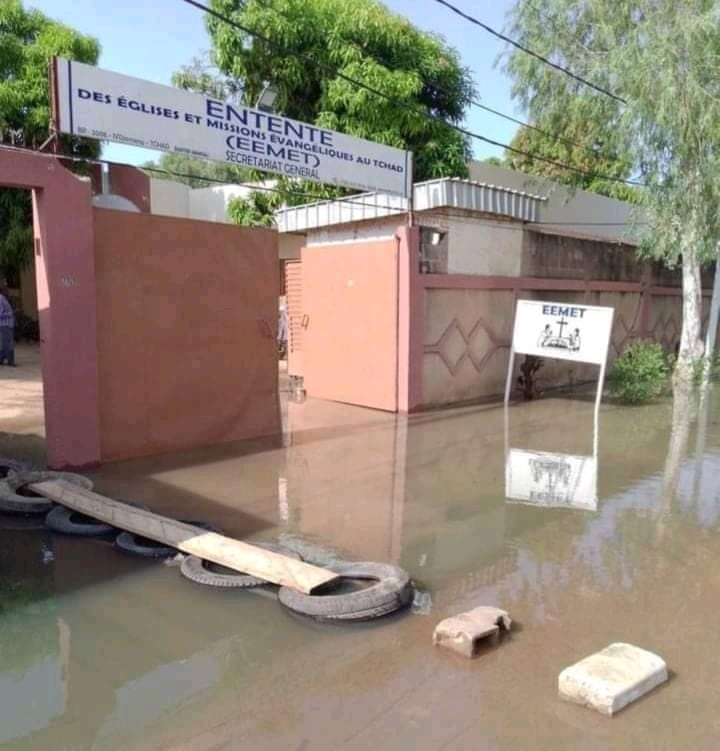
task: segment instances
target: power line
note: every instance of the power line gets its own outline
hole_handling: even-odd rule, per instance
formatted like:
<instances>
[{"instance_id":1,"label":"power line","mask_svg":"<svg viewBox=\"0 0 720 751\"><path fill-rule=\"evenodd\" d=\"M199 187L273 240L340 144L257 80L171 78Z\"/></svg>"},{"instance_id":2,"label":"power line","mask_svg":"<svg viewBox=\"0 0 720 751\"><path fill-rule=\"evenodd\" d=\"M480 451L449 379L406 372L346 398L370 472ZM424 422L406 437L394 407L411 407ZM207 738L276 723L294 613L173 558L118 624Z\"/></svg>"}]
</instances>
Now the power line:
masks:
<instances>
[{"instance_id":1,"label":"power line","mask_svg":"<svg viewBox=\"0 0 720 751\"><path fill-rule=\"evenodd\" d=\"M626 100L606 89L574 73L566 67L556 63L526 47L507 36L497 31L475 17L468 14L446 0L434 0L438 3L469 22L481 28L497 38L507 43L579 82L623 104L627 104Z\"/></svg>"},{"instance_id":2,"label":"power line","mask_svg":"<svg viewBox=\"0 0 720 751\"><path fill-rule=\"evenodd\" d=\"M254 190L281 193L286 192L278 188L250 183L228 183L226 180L170 170L152 166L136 167L145 171L163 174L184 179L191 179L221 185L236 185ZM367 203L351 196L347 197L321 198L316 195L299 191L293 191L293 195L310 198L318 203L341 202L369 208L383 209L400 213L406 213L406 208L385 204ZM616 227L627 226L627 222L609 221L604 222L592 221L535 221L526 223L530 226L581 226ZM68 158L74 161L113 165L117 163L106 160L85 160L81 158ZM297 207L289 205L283 208L292 209ZM640 222L636 224L647 224L647 222Z\"/></svg>"},{"instance_id":3,"label":"power line","mask_svg":"<svg viewBox=\"0 0 720 751\"><path fill-rule=\"evenodd\" d=\"M187 180L194 180L219 185L235 185L248 188L252 191L269 192L306 198L318 203L331 202L346 203L372 209L383 209L401 214L407 213L407 205L401 206L362 201L356 196L324 198L308 192L291 189L287 191L280 188L254 183L230 183L224 179L170 170L164 168L151 166L134 167L141 170L170 176ZM84 158L61 154L40 154L45 158L81 164L133 166L135 165L125 165L105 159ZM31 150L4 144L0 144L0 148L17 151L26 151ZM284 208L294 208L292 205ZM38 150L32 153L41 153Z\"/></svg>"},{"instance_id":4,"label":"power line","mask_svg":"<svg viewBox=\"0 0 720 751\"><path fill-rule=\"evenodd\" d=\"M611 161L618 161L616 157L604 154L599 148L581 144L556 133L551 132L532 124L488 106L473 97L469 97L468 101L470 105L513 123L539 133L553 140L584 151L597 157ZM290 21L288 14L281 10L273 7L265 0L256 0L259 4L267 10ZM452 96L451 92L436 83L423 82L424 84L449 97ZM356 42L349 42L362 54L366 53Z\"/></svg>"},{"instance_id":5,"label":"power line","mask_svg":"<svg viewBox=\"0 0 720 751\"><path fill-rule=\"evenodd\" d=\"M145 171L158 173L184 179L191 179L221 185L235 185L248 188L254 191L267 192L296 196L309 199L317 203L338 202L361 206L366 208L383 209L396 212L400 214L407 213L407 207L365 202L351 196L345 197L341 196L328 198L323 198L311 193L291 189L287 191L274 187L252 183L230 183L226 180L202 176L194 174L173 171L162 168L147 166L137 168ZM96 160L96 163L113 164L105 160ZM289 205L285 207L278 207L278 211L283 208L291 209L296 207Z\"/></svg>"},{"instance_id":6,"label":"power line","mask_svg":"<svg viewBox=\"0 0 720 751\"><path fill-rule=\"evenodd\" d=\"M447 121L440 116L414 105L397 99L369 85L355 79L325 64L320 63L308 54L293 52L292 54L314 67L320 67L328 71L333 75L351 84L389 101L395 105L404 108L440 123L466 136L526 157L538 161L587 177L636 186L644 187L643 183L600 173L592 173L577 167L523 150L487 137L463 127ZM235 21L196 0L180 0L249 35L261 40L280 53L286 55L291 54L274 42L270 38Z\"/></svg>"},{"instance_id":7,"label":"power line","mask_svg":"<svg viewBox=\"0 0 720 751\"><path fill-rule=\"evenodd\" d=\"M84 164L118 166L133 166L138 170L166 175L171 177L196 180L212 184L226 186L230 184L226 180L189 173L175 171L153 166L144 166L140 167L114 162L104 159L92 159L59 154L40 154L48 159ZM312 194L295 190L294 195L310 199L319 204L333 202L350 204L372 209L382 209L402 214L407 213L407 208L385 204L367 203L351 196L324 199ZM516 227L509 225L507 229L522 231L536 227L548 226L609 227L622 227L627 226L627 222L594 222L572 221L549 222L535 221L531 222L523 222L523 227ZM262 192L285 193L282 189L253 183L231 183L240 187L244 187ZM0 148L18 151L27 151L29 150L0 143ZM298 207L292 206L284 206L277 210L287 209L291 210ZM647 225L649 222L633 222L637 225ZM465 218L465 215L456 215L460 218Z\"/></svg>"}]
</instances>

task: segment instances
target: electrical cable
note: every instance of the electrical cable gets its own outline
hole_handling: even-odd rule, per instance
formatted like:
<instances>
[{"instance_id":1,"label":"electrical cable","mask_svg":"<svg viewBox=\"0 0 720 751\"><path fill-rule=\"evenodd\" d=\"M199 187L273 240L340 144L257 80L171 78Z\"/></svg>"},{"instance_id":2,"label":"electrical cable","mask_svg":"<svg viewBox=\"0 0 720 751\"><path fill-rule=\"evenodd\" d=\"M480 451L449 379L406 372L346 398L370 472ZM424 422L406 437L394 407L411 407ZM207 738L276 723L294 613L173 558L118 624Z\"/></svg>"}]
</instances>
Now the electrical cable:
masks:
<instances>
[{"instance_id":1,"label":"electrical cable","mask_svg":"<svg viewBox=\"0 0 720 751\"><path fill-rule=\"evenodd\" d=\"M299 59L303 60L314 67L320 67L331 72L331 74L351 84L389 101L395 105L419 114L426 118L440 123L466 136L532 159L538 161L588 177L619 183L644 187L643 183L600 173L591 173L580 168L526 151L492 139L450 122L422 108L397 99L373 87L355 79L325 64L320 63L310 55L304 54L292 53ZM196 0L180 0L194 7L243 32L264 42L281 54L289 54L268 37L245 26L233 20Z\"/></svg>"},{"instance_id":2,"label":"electrical cable","mask_svg":"<svg viewBox=\"0 0 720 751\"><path fill-rule=\"evenodd\" d=\"M520 126L537 132L557 142L565 144L573 148L581 149L585 152L604 159L616 159L605 154L598 148L581 144L556 133L551 132L493 108L486 105L474 97L469 97L467 101L470 105ZM255 0L265 9L291 21L289 16L281 10L273 7L265 0ZM423 84L449 97L453 95L438 84L422 81ZM361 47L356 43L350 42L361 54L365 54Z\"/></svg>"},{"instance_id":3,"label":"electrical cable","mask_svg":"<svg viewBox=\"0 0 720 751\"><path fill-rule=\"evenodd\" d=\"M229 184L226 180L170 170L158 167L127 165L103 159L92 159L68 156L60 154L42 154L45 158L84 164L118 166L128 166L143 171L166 175L171 177L197 180L203 182L225 186ZM315 203L320 204L332 202L341 202L373 209L382 209L399 214L407 214L407 208L383 204L367 203L351 196L324 199L312 194L296 191L295 195L312 199ZM587 222L579 221L557 222L523 222L523 226L509 226L508 229L519 231L545 226L612 227L620 227L627 226L627 222ZM239 186L262 192L269 192L282 193L280 189L253 183L231 183ZM0 144L0 148L19 151L29 151L20 147ZM465 218L461 215L448 211L448 217ZM637 226L648 224L648 222L634 222ZM296 206L287 206L286 209L291 210ZM363 221L361 217L354 221ZM294 231L287 234L299 234Z\"/></svg>"},{"instance_id":4,"label":"electrical cable","mask_svg":"<svg viewBox=\"0 0 720 751\"><path fill-rule=\"evenodd\" d=\"M467 21L479 27L499 39L509 44L560 72L572 78L580 83L593 89L623 104L627 104L626 100L610 91L574 73L567 68L554 62L505 35L497 31L477 18L466 13L446 0L433 0Z\"/></svg>"}]
</instances>

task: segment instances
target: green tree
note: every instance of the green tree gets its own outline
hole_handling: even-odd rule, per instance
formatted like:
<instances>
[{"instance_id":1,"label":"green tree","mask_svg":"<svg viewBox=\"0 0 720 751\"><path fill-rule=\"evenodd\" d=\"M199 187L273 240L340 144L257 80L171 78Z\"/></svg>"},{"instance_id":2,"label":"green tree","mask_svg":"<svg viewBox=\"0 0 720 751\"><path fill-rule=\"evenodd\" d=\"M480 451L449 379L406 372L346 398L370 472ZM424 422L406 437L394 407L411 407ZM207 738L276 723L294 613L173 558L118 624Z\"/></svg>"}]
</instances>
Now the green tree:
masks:
<instances>
[{"instance_id":1,"label":"green tree","mask_svg":"<svg viewBox=\"0 0 720 751\"><path fill-rule=\"evenodd\" d=\"M274 109L285 116L415 152L414 176L417 181L444 176L466 176L471 151L469 139L446 123L461 123L474 92L469 72L461 65L457 54L440 37L417 30L407 19L393 13L376 0L353 3L336 0L213 0L212 8L274 42L270 45L210 15L207 20L216 65L226 76L241 83L245 103L254 103L268 82L278 91ZM332 197L346 192L305 182L300 192L307 201L309 196ZM289 181L281 179L277 182L287 204L301 199ZM383 92L395 101L382 98L343 79L345 75ZM447 122L426 117L426 111Z\"/></svg>"},{"instance_id":2,"label":"green tree","mask_svg":"<svg viewBox=\"0 0 720 751\"><path fill-rule=\"evenodd\" d=\"M58 55L90 64L97 64L100 49L97 41L49 18L36 10L24 8L20 0L0 0L0 144L36 149L48 138L50 119L48 67L51 56ZM0 273L11 281L17 278L19 271L32 260L32 209L28 191L0 188ZM100 152L100 144L90 140L60 136L60 149L62 153L81 158L96 158Z\"/></svg>"},{"instance_id":3,"label":"green tree","mask_svg":"<svg viewBox=\"0 0 720 751\"><path fill-rule=\"evenodd\" d=\"M278 192L262 191L252 191L247 198L234 198L229 202L228 211L229 218L237 224L244 226L269 227L274 225L274 211L282 205L282 198Z\"/></svg>"},{"instance_id":4,"label":"green tree","mask_svg":"<svg viewBox=\"0 0 720 751\"><path fill-rule=\"evenodd\" d=\"M515 170L545 177L566 185L622 200L638 202L640 197L636 188L623 182L631 176L632 165L626 156L607 152L602 141L602 133L592 133L592 124L583 118L572 120L568 116L557 133L550 132L548 128L539 125L535 128L522 127L517 131L504 155L503 165ZM560 165L568 165L576 169L567 169ZM532 156L540 156L544 159L537 159Z\"/></svg>"},{"instance_id":5,"label":"green tree","mask_svg":"<svg viewBox=\"0 0 720 751\"><path fill-rule=\"evenodd\" d=\"M575 0L517 0L511 15L510 34L522 44L596 85L596 89L556 70L520 50L512 51L505 66L513 80L513 94L525 107L533 122L548 124L551 131L560 131L563 121L586 122L590 131L600 133L607 153L620 155L640 174L647 187L640 194L649 223L643 250L671 265L681 262L683 282L683 320L676 378L682 382L692 377L694 361L702 356L700 271L703 263L716 259L720 240L720 83L717 61L720 54L720 0L586 0L580 4Z\"/></svg>"}]
</instances>

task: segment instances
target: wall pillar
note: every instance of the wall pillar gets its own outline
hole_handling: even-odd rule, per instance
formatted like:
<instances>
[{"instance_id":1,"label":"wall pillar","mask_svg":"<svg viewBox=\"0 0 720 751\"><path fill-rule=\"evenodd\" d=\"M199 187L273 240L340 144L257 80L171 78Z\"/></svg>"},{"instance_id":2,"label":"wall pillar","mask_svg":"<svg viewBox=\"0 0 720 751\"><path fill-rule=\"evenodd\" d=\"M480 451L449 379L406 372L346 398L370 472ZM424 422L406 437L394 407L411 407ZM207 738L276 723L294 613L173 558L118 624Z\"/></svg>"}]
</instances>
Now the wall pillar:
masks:
<instances>
[{"instance_id":1,"label":"wall pillar","mask_svg":"<svg viewBox=\"0 0 720 751\"><path fill-rule=\"evenodd\" d=\"M77 178L55 162L49 169L53 177L43 189L34 191L35 241L35 256L44 394L48 465L54 468L87 467L100 463L100 446L96 312L96 288L93 221L90 182Z\"/></svg>"},{"instance_id":2,"label":"wall pillar","mask_svg":"<svg viewBox=\"0 0 720 751\"><path fill-rule=\"evenodd\" d=\"M424 321L424 288L419 270L420 246L420 231L418 227L400 227L396 233L398 244L398 359L397 367L398 383L398 412L407 413L417 410L423 403L422 384Z\"/></svg>"},{"instance_id":3,"label":"wall pillar","mask_svg":"<svg viewBox=\"0 0 720 751\"><path fill-rule=\"evenodd\" d=\"M52 157L28 151L0 148L0 185L33 190L35 260L42 363L47 461L51 468L79 468L97 465L100 460L100 446L96 322L96 295L93 222L90 182L77 178Z\"/></svg>"}]
</instances>

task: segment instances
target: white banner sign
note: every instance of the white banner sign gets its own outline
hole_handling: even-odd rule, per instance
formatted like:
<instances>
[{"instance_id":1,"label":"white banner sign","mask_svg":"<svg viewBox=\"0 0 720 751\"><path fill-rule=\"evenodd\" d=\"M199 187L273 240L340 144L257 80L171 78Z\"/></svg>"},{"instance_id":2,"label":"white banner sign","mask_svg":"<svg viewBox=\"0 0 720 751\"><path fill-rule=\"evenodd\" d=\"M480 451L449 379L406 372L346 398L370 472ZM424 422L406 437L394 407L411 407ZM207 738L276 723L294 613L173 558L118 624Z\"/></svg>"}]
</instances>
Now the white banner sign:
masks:
<instances>
[{"instance_id":1,"label":"white banner sign","mask_svg":"<svg viewBox=\"0 0 720 751\"><path fill-rule=\"evenodd\" d=\"M606 361L613 320L613 308L583 305L584 304L520 300L517 304L513 336L513 348L516 353L602 365Z\"/></svg>"},{"instance_id":2,"label":"white banner sign","mask_svg":"<svg viewBox=\"0 0 720 751\"><path fill-rule=\"evenodd\" d=\"M509 450L506 468L506 498L535 505L549 507L569 507L588 510L597 510L597 459L589 456L580 456L514 449Z\"/></svg>"},{"instance_id":3,"label":"white banner sign","mask_svg":"<svg viewBox=\"0 0 720 751\"><path fill-rule=\"evenodd\" d=\"M63 133L207 159L313 181L370 191L377 190L409 197L412 187L412 156L410 152L365 140L240 105L230 104L207 96L122 75L77 62L56 58L57 108L57 129Z\"/></svg>"}]
</instances>

